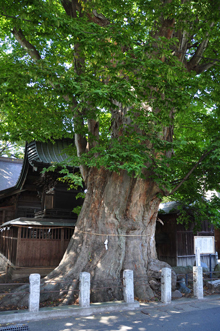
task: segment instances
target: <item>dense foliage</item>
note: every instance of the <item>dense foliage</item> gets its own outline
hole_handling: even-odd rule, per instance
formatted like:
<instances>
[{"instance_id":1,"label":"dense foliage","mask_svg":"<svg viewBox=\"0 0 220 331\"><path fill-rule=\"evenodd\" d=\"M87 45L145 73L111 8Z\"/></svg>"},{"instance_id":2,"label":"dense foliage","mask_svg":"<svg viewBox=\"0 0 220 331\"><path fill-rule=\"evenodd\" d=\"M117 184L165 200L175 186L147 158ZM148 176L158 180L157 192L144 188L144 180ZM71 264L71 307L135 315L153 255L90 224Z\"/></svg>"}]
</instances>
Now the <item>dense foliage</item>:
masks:
<instances>
[{"instance_id":1,"label":"dense foliage","mask_svg":"<svg viewBox=\"0 0 220 331\"><path fill-rule=\"evenodd\" d=\"M0 110L2 120L0 126L0 139L8 141L57 139L64 137L75 137L81 143L71 151L73 165L81 165L87 169L94 166L107 168L112 171L126 170L131 176L140 176L144 179L150 176L157 182L161 189L160 195L183 201L187 205L197 202L197 210L201 209L204 218L208 213L213 222L217 222L218 199L214 199L213 204L204 200L204 193L209 190L220 190L220 142L219 135L220 113L220 54L219 17L220 5L218 0L136 0L113 0L109 1L97 0L86 1L54 0L0 0L0 46Z\"/></svg>"}]
</instances>

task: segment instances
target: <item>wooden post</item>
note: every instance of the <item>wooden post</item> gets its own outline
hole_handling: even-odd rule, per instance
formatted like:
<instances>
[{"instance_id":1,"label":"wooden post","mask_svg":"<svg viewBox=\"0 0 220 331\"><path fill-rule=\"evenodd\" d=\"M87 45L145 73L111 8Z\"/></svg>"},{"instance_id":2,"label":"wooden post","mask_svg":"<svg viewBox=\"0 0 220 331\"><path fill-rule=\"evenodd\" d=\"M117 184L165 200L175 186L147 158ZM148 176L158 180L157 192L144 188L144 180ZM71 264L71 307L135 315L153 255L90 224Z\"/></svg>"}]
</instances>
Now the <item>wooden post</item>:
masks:
<instances>
[{"instance_id":1,"label":"wooden post","mask_svg":"<svg viewBox=\"0 0 220 331\"><path fill-rule=\"evenodd\" d=\"M6 210L4 209L3 209L2 222L2 224L5 223Z\"/></svg>"},{"instance_id":2,"label":"wooden post","mask_svg":"<svg viewBox=\"0 0 220 331\"><path fill-rule=\"evenodd\" d=\"M16 266L19 266L20 250L21 248L20 242L21 244L21 227L18 228L17 241L17 245L16 252L17 250L16 259Z\"/></svg>"}]
</instances>

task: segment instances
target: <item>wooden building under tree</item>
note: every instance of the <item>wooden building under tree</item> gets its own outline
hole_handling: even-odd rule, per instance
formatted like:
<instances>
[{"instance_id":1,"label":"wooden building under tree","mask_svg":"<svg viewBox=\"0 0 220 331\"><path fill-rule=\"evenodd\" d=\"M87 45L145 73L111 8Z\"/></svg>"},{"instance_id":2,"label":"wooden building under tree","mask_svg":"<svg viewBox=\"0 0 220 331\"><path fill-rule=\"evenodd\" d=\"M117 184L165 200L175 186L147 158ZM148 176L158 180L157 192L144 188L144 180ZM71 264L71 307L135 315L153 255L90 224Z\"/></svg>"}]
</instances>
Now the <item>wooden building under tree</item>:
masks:
<instances>
[{"instance_id":1,"label":"wooden building under tree","mask_svg":"<svg viewBox=\"0 0 220 331\"><path fill-rule=\"evenodd\" d=\"M173 266L185 266L189 265L193 266L195 262L194 245L194 236L215 236L215 241L219 233L219 230L215 230L213 225L206 221L201 222L201 227L198 231L194 229L195 225L193 222L189 224L187 230L183 224L178 224L177 220L178 216L178 202L169 202L160 205L158 216L158 221L156 227L156 235L155 235L157 255L159 260L164 261ZM206 263L207 266L210 267L210 257L211 259L211 268L213 269L216 264L216 254L201 254L201 262ZM219 247L219 240L216 244L216 248Z\"/></svg>"},{"instance_id":2,"label":"wooden building under tree","mask_svg":"<svg viewBox=\"0 0 220 331\"><path fill-rule=\"evenodd\" d=\"M76 199L76 195L80 192L82 192L82 188L68 190L67 184L58 180L61 176L58 171L42 173L43 168L50 166L52 162L59 162L64 161L67 157L64 151L72 141L66 139L53 143L42 143L34 141L26 145L23 163L17 160L0 158L0 237L0 260L5 261L5 258L9 261L16 267L56 267L59 263L68 245L70 239L73 233L77 218L77 215L73 212L73 208L83 204L82 198ZM12 178L10 186L6 183L11 173ZM9 171L6 177L6 167ZM71 171L78 171L77 168Z\"/></svg>"}]
</instances>

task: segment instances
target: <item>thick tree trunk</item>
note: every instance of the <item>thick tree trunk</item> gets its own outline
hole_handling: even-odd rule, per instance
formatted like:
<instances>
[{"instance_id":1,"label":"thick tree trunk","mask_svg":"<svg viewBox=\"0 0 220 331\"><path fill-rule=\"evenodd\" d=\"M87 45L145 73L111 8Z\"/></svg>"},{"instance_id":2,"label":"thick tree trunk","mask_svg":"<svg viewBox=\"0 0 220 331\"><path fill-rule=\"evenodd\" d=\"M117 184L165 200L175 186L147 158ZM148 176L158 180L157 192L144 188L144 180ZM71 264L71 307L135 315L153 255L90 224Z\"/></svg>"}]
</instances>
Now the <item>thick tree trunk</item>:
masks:
<instances>
[{"instance_id":1,"label":"thick tree trunk","mask_svg":"<svg viewBox=\"0 0 220 331\"><path fill-rule=\"evenodd\" d=\"M85 201L77 223L76 229L65 254L59 266L48 278L57 278L61 273L67 279L78 278L80 272L86 271L91 273L92 285L93 293L92 300L99 301L107 301L114 298L120 299L120 288L113 288L113 284L117 283L124 269L132 269L134 272L134 276L144 276L147 281L147 274L148 260L156 258L155 241L155 228L158 208L160 201L156 196L158 188L151 180L147 181L129 177L125 171L119 174L110 172L103 168L99 169L94 168L90 170L88 182L88 187ZM141 299L148 299L154 295L146 280L146 283L135 288L135 295ZM95 291L95 288L105 284L106 289L102 291ZM103 243L108 240L107 246Z\"/></svg>"},{"instance_id":2,"label":"thick tree trunk","mask_svg":"<svg viewBox=\"0 0 220 331\"><path fill-rule=\"evenodd\" d=\"M151 180L145 180L129 177L126 172L114 173L108 171L103 168L99 169L92 168L89 172L86 198L76 226L75 231L64 256L58 267L44 279L41 291L41 301L49 299L64 298L63 304L74 302L74 291L77 287L80 272L86 271L91 274L91 285L92 289L91 300L100 302L116 299L122 299L122 274L124 269L133 269L135 278L141 277L141 285L135 285L135 296L143 300L155 296L148 282L148 263L156 258L155 241L155 228L158 208L160 201L156 195L159 190L156 184ZM3 302L21 306L27 305L28 295L22 294L10 297L10 301ZM68 292L66 296L64 292L64 288ZM107 246L103 243L108 240ZM20 289L25 291L25 287Z\"/></svg>"}]
</instances>

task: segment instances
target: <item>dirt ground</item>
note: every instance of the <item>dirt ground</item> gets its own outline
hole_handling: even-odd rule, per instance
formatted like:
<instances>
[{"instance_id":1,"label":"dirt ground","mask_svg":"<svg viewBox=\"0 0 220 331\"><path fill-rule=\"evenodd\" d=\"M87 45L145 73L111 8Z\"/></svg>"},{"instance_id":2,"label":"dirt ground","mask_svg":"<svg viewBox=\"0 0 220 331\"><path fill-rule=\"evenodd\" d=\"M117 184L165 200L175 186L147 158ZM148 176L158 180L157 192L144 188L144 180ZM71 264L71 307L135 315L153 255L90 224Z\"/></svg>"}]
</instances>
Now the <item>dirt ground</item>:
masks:
<instances>
[{"instance_id":1,"label":"dirt ground","mask_svg":"<svg viewBox=\"0 0 220 331\"><path fill-rule=\"evenodd\" d=\"M3 273L0 272L0 300L6 295L10 295L10 292L11 294L13 290L15 290L20 286L24 284L28 284L29 282L29 277L22 278L14 280L12 280ZM204 278L204 296L209 296L215 294L220 294L220 289L215 291L211 289L210 290L206 284L209 279L206 275ZM59 300L49 301L40 304L40 307L52 307L60 305L61 301L61 299L57 299ZM186 294L182 293L182 296L186 298L191 298L194 296L193 293L193 286L192 277L189 276L189 282L187 286L192 291L188 294ZM17 310L19 310L20 308L10 305L6 307L0 304L0 311ZM160 301L161 295L160 289L155 291L155 296L150 300L144 302L156 301ZM28 309L28 307L23 307L22 309ZM177 290L178 288L178 282L177 284ZM179 300L177 299L172 299L175 300ZM77 300L76 303L77 305Z\"/></svg>"}]
</instances>

